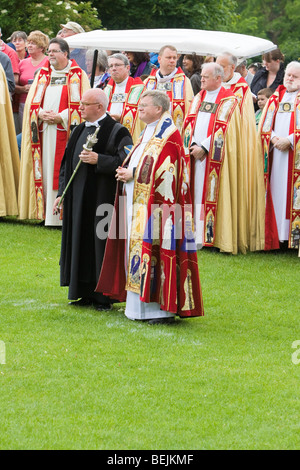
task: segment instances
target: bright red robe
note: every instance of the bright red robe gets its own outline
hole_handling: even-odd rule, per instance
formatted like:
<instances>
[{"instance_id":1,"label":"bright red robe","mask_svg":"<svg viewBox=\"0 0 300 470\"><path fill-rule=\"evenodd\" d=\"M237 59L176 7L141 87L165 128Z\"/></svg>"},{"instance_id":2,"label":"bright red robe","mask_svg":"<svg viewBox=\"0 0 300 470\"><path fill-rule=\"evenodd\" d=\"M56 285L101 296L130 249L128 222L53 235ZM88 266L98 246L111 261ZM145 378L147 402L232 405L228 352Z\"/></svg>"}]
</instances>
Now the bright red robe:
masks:
<instances>
[{"instance_id":1,"label":"bright red robe","mask_svg":"<svg viewBox=\"0 0 300 470\"><path fill-rule=\"evenodd\" d=\"M135 143L141 132L144 127L144 124L140 120L138 116L138 105L141 95L144 90L144 85L142 81L139 77L135 78L129 76L126 83L125 94L126 96L121 116L120 117L120 123L124 125L129 131L133 139L134 144ZM115 90L116 84L111 78L107 85L104 89L109 101L108 112L110 112L111 104L111 99L113 95Z\"/></svg>"},{"instance_id":2,"label":"bright red robe","mask_svg":"<svg viewBox=\"0 0 300 470\"><path fill-rule=\"evenodd\" d=\"M167 87L166 92L170 100L171 104L171 112L173 120L177 128L181 131L184 119L188 111L189 107L194 95L191 83L189 79L180 67L178 67L177 71L173 78L168 82L169 86ZM159 89L160 84L157 81L156 75L157 71L156 69L152 69L150 76L145 79L145 86L147 90ZM164 87L164 84L161 86Z\"/></svg>"},{"instance_id":3,"label":"bright red robe","mask_svg":"<svg viewBox=\"0 0 300 470\"><path fill-rule=\"evenodd\" d=\"M199 316L204 315L198 267L196 246L193 237L191 197L185 170L187 164L180 135L169 114L165 113L157 124L154 135L147 144L135 172L134 181L133 205L137 209L133 213L132 230L130 236L129 258L125 269L126 240L122 229L125 216L125 206L121 188L118 188L114 213L101 272L96 291L103 292L113 298L124 301L126 297L126 289L138 293L142 302L156 302L160 304L161 309L185 317ZM125 163L129 162L133 149ZM169 238L165 238L168 230Z\"/></svg>"},{"instance_id":4,"label":"bright red robe","mask_svg":"<svg viewBox=\"0 0 300 470\"><path fill-rule=\"evenodd\" d=\"M211 136L210 147L207 157L202 201L205 232L204 246L217 247L222 251L229 252L235 254L239 251L246 252L244 237L240 235L238 227L238 189L240 170L238 159L240 154L240 124L241 120L237 100L232 92L221 87L215 102L216 109L211 114L208 128L207 136ZM194 175L195 159L189 157L189 149L196 124L198 113L201 105L206 106L205 99L206 91L202 90L194 99L184 123L183 133L186 158L190 160L190 170L191 190L194 204L194 187L197 183ZM210 190L210 186L215 180L215 188L213 198Z\"/></svg>"},{"instance_id":5,"label":"bright red robe","mask_svg":"<svg viewBox=\"0 0 300 470\"><path fill-rule=\"evenodd\" d=\"M280 85L268 101L262 116L259 127L259 137L261 153L264 164L265 187L266 195L265 240L265 250L277 249L280 248L276 221L270 185L270 176L272 169L272 156L271 136L279 106L286 91L284 86ZM300 91L295 99L294 108L292 111L290 123L289 134L294 134L293 148L290 149L289 153L287 189L286 219L290 219L289 242L289 248L299 248L300 210L294 200L294 195L300 187L300 121L299 117L300 107Z\"/></svg>"},{"instance_id":6,"label":"bright red robe","mask_svg":"<svg viewBox=\"0 0 300 470\"><path fill-rule=\"evenodd\" d=\"M48 61L38 73L28 95L24 112L24 116L22 138L22 150L19 191L19 214L21 219L36 219L43 220L45 217L45 208L42 166L43 142L43 123L40 124L38 116L40 108L43 104L46 90L50 83L52 70ZM65 78L60 97L59 112L68 108L68 128L65 133L61 124L57 124L54 170L53 175L52 190L58 189L58 179L61 162L69 136L72 127L79 124L82 120L79 107L81 97L86 90L90 87L88 79L84 71L82 71L73 59L70 68Z\"/></svg>"}]
</instances>

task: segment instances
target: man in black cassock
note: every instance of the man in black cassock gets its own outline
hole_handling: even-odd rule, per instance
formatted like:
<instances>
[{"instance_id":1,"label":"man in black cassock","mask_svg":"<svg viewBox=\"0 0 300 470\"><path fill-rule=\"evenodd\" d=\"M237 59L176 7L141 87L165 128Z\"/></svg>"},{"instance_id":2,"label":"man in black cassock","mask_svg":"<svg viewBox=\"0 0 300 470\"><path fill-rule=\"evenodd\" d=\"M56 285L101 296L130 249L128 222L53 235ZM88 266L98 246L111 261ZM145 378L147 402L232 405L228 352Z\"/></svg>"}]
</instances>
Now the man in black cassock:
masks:
<instances>
[{"instance_id":1,"label":"man in black cassock","mask_svg":"<svg viewBox=\"0 0 300 470\"><path fill-rule=\"evenodd\" d=\"M99 89L90 89L83 94L80 108L82 116L85 121L74 129L65 151L60 170L58 195L52 211L57 211L64 190L79 160L82 162L63 199L63 218L60 269L60 286L69 286L68 297L71 305L93 305L99 310L107 310L111 308L112 300L100 293L94 292L99 277L106 244L106 236L97 228L105 226L108 232L115 197L116 185L115 173L117 168L121 166L126 154L125 147L132 145L132 139L129 131L106 113L108 101L104 92ZM82 148L86 144L89 135L94 134L98 125L100 128L92 152ZM105 212L103 205L108 205Z\"/></svg>"}]
</instances>

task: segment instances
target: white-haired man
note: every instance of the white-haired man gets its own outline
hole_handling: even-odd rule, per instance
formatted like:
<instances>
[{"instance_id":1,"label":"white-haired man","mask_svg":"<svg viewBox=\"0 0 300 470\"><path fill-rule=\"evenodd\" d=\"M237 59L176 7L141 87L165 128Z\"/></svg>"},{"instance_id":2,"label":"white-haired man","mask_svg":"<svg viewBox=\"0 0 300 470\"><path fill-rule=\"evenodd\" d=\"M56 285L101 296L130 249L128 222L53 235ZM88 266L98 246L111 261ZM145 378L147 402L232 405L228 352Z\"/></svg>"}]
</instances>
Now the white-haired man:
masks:
<instances>
[{"instance_id":1,"label":"white-haired man","mask_svg":"<svg viewBox=\"0 0 300 470\"><path fill-rule=\"evenodd\" d=\"M190 163L191 187L194 206L194 215L197 245L211 247L215 247L225 252L234 253L246 251L246 245L238 230L238 217L237 184L241 176L238 162L240 147L240 114L236 97L230 90L225 90L222 84L224 74L222 66L212 62L202 65L201 84L202 90L195 96L184 124L183 138L186 155L190 155Z\"/></svg>"},{"instance_id":2,"label":"white-haired man","mask_svg":"<svg viewBox=\"0 0 300 470\"><path fill-rule=\"evenodd\" d=\"M185 157L180 134L173 122L169 113L170 102L165 93L155 90L144 92L140 100L139 111L140 118L146 125L144 132L126 160L123 166L117 169L118 188L117 195L122 196L122 186L126 195L126 205L122 205L123 197L116 198L116 221L123 221L122 207L126 216L128 237L120 237L120 232L115 232L119 225L112 224L101 275L96 290L109 293L126 302L125 314L129 319L149 321L151 324L171 322L176 314L182 317L203 316L203 307L196 252L192 229L192 211L190 193L186 171Z\"/></svg>"},{"instance_id":3,"label":"white-haired man","mask_svg":"<svg viewBox=\"0 0 300 470\"><path fill-rule=\"evenodd\" d=\"M257 133L256 128L252 94L250 89L245 79L235 70L237 66L237 58L231 53L224 52L217 57L216 63L222 66L224 70L224 78L222 84L225 89L229 89L234 93L238 100L241 116L241 136L242 146L238 163L241 167L240 178L238 186L238 228L240 236L244 238L246 244L251 251L262 250L264 246L264 220L262 216L264 203L263 180L263 170L256 147Z\"/></svg>"},{"instance_id":4,"label":"white-haired man","mask_svg":"<svg viewBox=\"0 0 300 470\"><path fill-rule=\"evenodd\" d=\"M95 305L98 310L110 309L111 300L100 293L94 292L100 272L106 241L105 233L99 233L96 228L105 218L104 231L108 228L110 214L107 218L108 207L113 207L116 187L115 174L116 168L121 165L126 155L125 146L132 145L132 140L128 130L110 117L106 112L108 102L104 91L96 88L87 91L83 94L80 105L81 114L85 122L77 126L74 130L67 145L60 169L58 195L52 211L56 213L64 190L70 179L79 161L82 162L75 176L66 193L63 203L63 218L60 269L62 286L69 286L69 299L73 301L72 305ZM82 149L90 135L95 133L97 127L99 130L92 151Z\"/></svg>"},{"instance_id":5,"label":"white-haired man","mask_svg":"<svg viewBox=\"0 0 300 470\"><path fill-rule=\"evenodd\" d=\"M288 243L289 248L299 248L300 206L300 76L300 62L293 61L287 65L284 77L284 84L279 86L275 92L269 99L264 109L259 128L259 143L261 158L264 164L266 198L265 221L265 250L282 248Z\"/></svg>"}]
</instances>

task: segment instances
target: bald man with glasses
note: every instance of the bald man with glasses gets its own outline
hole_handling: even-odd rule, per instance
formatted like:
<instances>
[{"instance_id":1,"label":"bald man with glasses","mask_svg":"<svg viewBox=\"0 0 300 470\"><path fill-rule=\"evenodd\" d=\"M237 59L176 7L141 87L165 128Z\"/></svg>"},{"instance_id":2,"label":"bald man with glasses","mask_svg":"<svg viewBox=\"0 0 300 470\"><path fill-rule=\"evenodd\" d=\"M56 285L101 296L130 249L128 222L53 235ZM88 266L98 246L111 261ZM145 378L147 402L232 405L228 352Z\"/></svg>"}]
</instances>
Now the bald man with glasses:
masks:
<instances>
[{"instance_id":1,"label":"bald man with glasses","mask_svg":"<svg viewBox=\"0 0 300 470\"><path fill-rule=\"evenodd\" d=\"M116 186L115 173L117 168L121 165L126 155L125 147L132 146L132 141L129 131L122 125L114 120L107 112L108 101L104 91L96 88L87 91L83 94L80 104L81 117L86 121L75 128L71 136L64 155L60 171L58 195L52 211L57 214L61 197L79 161L82 162L66 193L63 203L63 219L60 267L60 278L61 286L69 286L68 296L72 306L92 306L99 310L110 310L111 300L100 293L94 292L99 275L104 254L108 229L115 197ZM95 132L99 128L92 151L82 148ZM103 225L103 233L99 228Z\"/></svg>"}]
</instances>

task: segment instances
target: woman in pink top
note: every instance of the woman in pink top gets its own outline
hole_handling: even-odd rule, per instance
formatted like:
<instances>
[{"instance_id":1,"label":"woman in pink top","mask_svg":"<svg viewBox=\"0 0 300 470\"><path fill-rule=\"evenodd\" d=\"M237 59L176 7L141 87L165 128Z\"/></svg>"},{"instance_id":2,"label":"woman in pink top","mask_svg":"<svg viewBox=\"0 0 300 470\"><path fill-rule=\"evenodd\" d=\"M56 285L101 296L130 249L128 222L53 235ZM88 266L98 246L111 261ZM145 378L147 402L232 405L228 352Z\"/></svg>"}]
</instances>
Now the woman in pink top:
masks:
<instances>
[{"instance_id":1,"label":"woman in pink top","mask_svg":"<svg viewBox=\"0 0 300 470\"><path fill-rule=\"evenodd\" d=\"M22 124L24 107L28 92L33 81L34 80L35 72L45 65L48 60L46 53L49 42L49 37L40 31L37 30L30 33L27 39L27 46L29 57L20 61L19 68L20 68L19 83L16 87L15 93L19 95L19 123Z\"/></svg>"}]
</instances>

